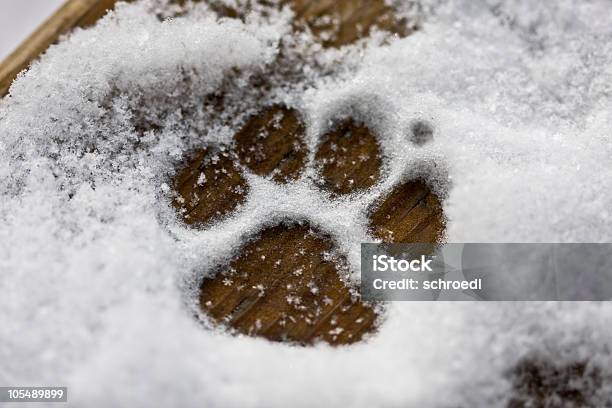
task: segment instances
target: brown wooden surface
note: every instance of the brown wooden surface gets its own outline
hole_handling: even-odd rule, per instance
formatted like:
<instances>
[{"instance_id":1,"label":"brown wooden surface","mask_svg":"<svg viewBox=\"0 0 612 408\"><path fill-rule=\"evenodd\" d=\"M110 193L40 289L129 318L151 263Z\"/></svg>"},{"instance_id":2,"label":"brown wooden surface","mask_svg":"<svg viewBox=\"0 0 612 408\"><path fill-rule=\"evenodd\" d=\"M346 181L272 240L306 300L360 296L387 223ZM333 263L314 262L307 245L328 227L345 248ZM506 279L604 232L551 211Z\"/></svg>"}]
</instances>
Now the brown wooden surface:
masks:
<instances>
[{"instance_id":1,"label":"brown wooden surface","mask_svg":"<svg viewBox=\"0 0 612 408\"><path fill-rule=\"evenodd\" d=\"M295 10L297 26L306 26L321 43L324 47L337 47L351 43L359 39L367 37L374 27L396 34L403 38L417 28L405 19L397 18L393 9L382 0L291 0L286 2Z\"/></svg>"},{"instance_id":2,"label":"brown wooden surface","mask_svg":"<svg viewBox=\"0 0 612 408\"><path fill-rule=\"evenodd\" d=\"M370 229L373 234L385 242L406 243L432 243L441 241L443 237L445 226L443 211L441 202L424 181L420 180L410 180L396 186L391 193L373 206L370 218Z\"/></svg>"},{"instance_id":3,"label":"brown wooden surface","mask_svg":"<svg viewBox=\"0 0 612 408\"><path fill-rule=\"evenodd\" d=\"M348 119L336 126L329 132L323 136L315 157L316 162L321 170L321 183L323 187L339 195L346 194L373 186L379 180L381 164L381 158L380 149L376 138L365 125L356 123L353 119Z\"/></svg>"},{"instance_id":4,"label":"brown wooden surface","mask_svg":"<svg viewBox=\"0 0 612 408\"><path fill-rule=\"evenodd\" d=\"M192 225L203 226L220 219L235 209L244 202L249 188L238 167L235 155L226 149L213 147L204 149L196 153L188 166L184 167L175 180L175 186L179 194L173 204L179 211L185 223Z\"/></svg>"},{"instance_id":5,"label":"brown wooden surface","mask_svg":"<svg viewBox=\"0 0 612 408\"><path fill-rule=\"evenodd\" d=\"M236 148L241 164L250 169L253 173L263 176L273 176L274 181L285 182L297 178L304 167L306 156L306 148L304 142L305 127L297 110L282 106L276 105L267 108L258 114L251 117L244 126L235 136Z\"/></svg>"},{"instance_id":6,"label":"brown wooden surface","mask_svg":"<svg viewBox=\"0 0 612 408\"><path fill-rule=\"evenodd\" d=\"M347 269L341 255L335 260L323 258L321 254L335 251L333 239L305 223L291 223L287 225L282 224L264 229L254 239L250 238L237 257L228 265L220 269L215 278L205 280L201 287L200 301L202 308L215 320L227 324L240 333L261 336L274 341L288 341L308 344L318 341L324 341L333 344L349 344L360 340L365 333L372 331L376 315L372 307L362 303L357 296L352 294L340 277L347 274Z\"/></svg>"}]
</instances>

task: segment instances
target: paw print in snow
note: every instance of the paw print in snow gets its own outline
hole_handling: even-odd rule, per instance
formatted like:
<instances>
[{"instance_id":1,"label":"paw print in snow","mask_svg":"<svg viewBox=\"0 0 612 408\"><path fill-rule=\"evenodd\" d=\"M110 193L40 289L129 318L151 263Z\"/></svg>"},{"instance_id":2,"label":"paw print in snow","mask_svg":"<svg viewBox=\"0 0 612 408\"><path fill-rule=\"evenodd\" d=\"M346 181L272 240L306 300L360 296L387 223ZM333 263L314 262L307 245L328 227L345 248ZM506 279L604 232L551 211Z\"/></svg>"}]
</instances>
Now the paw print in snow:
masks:
<instances>
[{"instance_id":1,"label":"paw print in snow","mask_svg":"<svg viewBox=\"0 0 612 408\"><path fill-rule=\"evenodd\" d=\"M299 219L286 219L244 239L245 244L234 259L219 268L212 279L204 279L200 288L200 306L215 321L226 324L241 333L263 336L272 340L308 343L321 340L334 344L353 343L375 329L376 308L360 301L358 293L348 283L349 268L332 237L320 227ZM304 141L305 127L296 109L275 105L250 118L236 135L231 146L215 149L209 148L196 153L189 164L178 175L176 185L178 196L174 203L186 224L205 228L229 215L249 199L249 186L245 174L266 178L272 182L284 184L295 182L305 170L308 154ZM313 161L316 177L311 182L328 192L329 200L339 200L373 187L381 178L383 160L378 141L366 125L349 118L340 122L321 137ZM391 191L368 206L369 234L385 242L438 242L443 235L444 225L441 203L423 179L399 182Z\"/></svg>"},{"instance_id":2,"label":"paw print in snow","mask_svg":"<svg viewBox=\"0 0 612 408\"><path fill-rule=\"evenodd\" d=\"M243 209L248 210L254 181L272 183L278 186L307 185L311 190L286 190L288 195L297 195L294 201L308 203L307 191L318 190L325 203L320 211L335 211L334 202L349 202L356 196L378 195L362 207L368 218L367 237L385 242L439 242L443 236L445 225L440 199L429 187L424 177L398 178L390 189L376 193L376 186L389 177L379 138L365 120L350 114L332 119L327 129L309 132L303 113L297 107L272 103L248 118L228 146L209 146L190 155L177 173L174 184L176 197L173 203L185 224L197 228L208 228L233 216ZM275 214L270 213L257 233L243 237L241 250L202 281L199 290L199 307L212 321L230 328L233 332L264 337L271 340L308 344L323 341L332 344L347 344L359 341L375 330L381 307L361 301L358 291L350 283L350 267L331 230L307 217L285 216L275 223ZM413 29L394 17L382 1L364 2L363 7L355 8L355 1L290 2L296 12L295 29L309 29L324 47L336 47L350 43L368 34L372 26L377 25L395 32L402 26L405 35ZM425 122L414 122L404 143L421 146L433 138L433 129ZM345 223L357 223L354 213L348 212L341 215ZM305 143L308 134L316 134L316 143ZM284 197L268 197L280 202ZM283 71L283 64L278 62L278 70Z\"/></svg>"}]
</instances>

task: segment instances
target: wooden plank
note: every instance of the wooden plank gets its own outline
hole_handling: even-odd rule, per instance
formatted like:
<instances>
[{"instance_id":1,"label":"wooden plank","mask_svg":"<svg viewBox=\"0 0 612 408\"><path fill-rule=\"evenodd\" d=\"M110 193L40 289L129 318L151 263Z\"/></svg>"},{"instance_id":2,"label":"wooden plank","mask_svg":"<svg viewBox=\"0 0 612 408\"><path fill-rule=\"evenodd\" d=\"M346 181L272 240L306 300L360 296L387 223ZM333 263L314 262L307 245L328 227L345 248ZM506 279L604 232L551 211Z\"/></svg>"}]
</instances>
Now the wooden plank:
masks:
<instances>
[{"instance_id":1,"label":"wooden plank","mask_svg":"<svg viewBox=\"0 0 612 408\"><path fill-rule=\"evenodd\" d=\"M227 324L240 333L262 336L275 341L293 341L308 345L318 339L334 344L352 344L375 329L376 311L369 305L363 304L351 294L341 276L345 272L342 259L337 264L321 258L322 253L334 249L331 238L305 223L271 226L247 240L241 252L212 279L203 280L200 295L201 308L216 321ZM234 165L246 159L245 151L252 145L261 151L263 159L259 163L243 163L257 174L268 175L271 168L279 168L277 181L286 183L303 164L301 154L290 149L279 132L272 138L263 142L256 140L254 131L247 126L237 138L239 151L235 156L225 153L221 167L232 169L216 189L208 191L197 182L200 171L211 176L219 166L209 168L204 158L207 152L195 157L176 180L178 193L190 196L194 189L213 197L189 219L184 213L183 218L190 224L205 224L216 216L229 214L244 199L247 189ZM445 227L441 203L422 180L412 180L399 185L370 209L370 227L372 234L387 242L437 242L441 237ZM413 30L409 23L394 19L390 9L377 0L290 0L298 16L297 25L307 25L324 46L340 46L367 35L373 24L404 36ZM559 367L546 362L526 360L518 364L509 374L515 394L508 407L544 406L553 392L564 402L584 406L591 397L571 384L590 382L596 390L600 388L602 380L598 371L588 371L583 361ZM116 4L116 0L67 0L61 8L46 21L0 64L0 97L5 95L15 77L62 35L77 27L85 27L93 24ZM364 183L372 177L378 178L380 162L376 160L363 168L349 169L352 177L360 177ZM350 192L344 177L328 169L326 178L341 187L340 194ZM377 145L367 135L366 151L373 159L379 154ZM413 143L419 144L431 137L429 130L420 128ZM226 9L224 14L231 17L241 16L237 10ZM319 158L338 158L329 152L320 151ZM335 16L335 23L330 24L327 15ZM258 127L266 127L270 119L265 119ZM286 163L280 166L279 151ZM341 135L333 133L327 137L337 138ZM237 191L235 187L244 188L244 194ZM294 158L288 166L286 157ZM223 196L224 187L229 196Z\"/></svg>"},{"instance_id":2,"label":"wooden plank","mask_svg":"<svg viewBox=\"0 0 612 408\"><path fill-rule=\"evenodd\" d=\"M0 64L0 97L6 95L12 82L20 72L28 67L30 63L41 55L49 46L57 41L61 35L69 32L76 27L85 27L94 23L110 9L114 6L117 0L68 0L14 51Z\"/></svg>"}]
</instances>

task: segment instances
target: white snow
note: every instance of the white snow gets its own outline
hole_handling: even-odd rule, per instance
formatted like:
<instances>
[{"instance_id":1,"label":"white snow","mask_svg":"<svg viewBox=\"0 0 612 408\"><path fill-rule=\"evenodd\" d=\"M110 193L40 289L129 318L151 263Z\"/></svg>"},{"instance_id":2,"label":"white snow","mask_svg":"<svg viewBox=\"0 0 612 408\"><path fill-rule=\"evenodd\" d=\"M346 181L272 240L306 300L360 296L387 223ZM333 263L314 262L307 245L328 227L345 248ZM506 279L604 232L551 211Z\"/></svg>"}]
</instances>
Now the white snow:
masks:
<instances>
[{"instance_id":1,"label":"white snow","mask_svg":"<svg viewBox=\"0 0 612 408\"><path fill-rule=\"evenodd\" d=\"M0 385L67 385L72 406L221 406L225 407L346 406L504 406L509 383L504 374L525 356L537 356L558 363L584 361L612 376L612 307L606 303L389 303L379 332L363 343L348 347L295 347L247 337L231 337L194 319L193 283L266 222L285 217L306 218L334 235L354 271L358 271L359 242L368 241L366 208L403 177L426 176L444 197L448 242L612 242L612 111L612 6L607 0L536 2L525 0L428 0L423 8L423 29L408 37L380 47L377 41L322 53L320 64L343 67L324 77L307 67L308 88L279 87L270 102L284 101L300 108L306 119L311 160L318 138L333 121L350 113L367 123L381 137L388 177L369 192L335 201L314 186L312 166L298 182L283 186L249 174L249 201L230 218L199 232L181 225L172 207L170 185L174 167L191 147L229 140L252 109L256 91L244 89L221 117L203 102L208 94L222 87L226 75L245 86L245 75L265 71L290 29L287 10L269 19L255 12L244 22L214 19L204 5L189 6L184 16L162 22L154 15L158 3L148 2L122 6L91 29L77 31L56 45L16 80L0 107ZM422 145L411 143L411 128L418 119L431 125L434 137ZM603 390L600 405L611 404L612 389ZM302 36L295 46L312 47L307 36Z\"/></svg>"}]
</instances>

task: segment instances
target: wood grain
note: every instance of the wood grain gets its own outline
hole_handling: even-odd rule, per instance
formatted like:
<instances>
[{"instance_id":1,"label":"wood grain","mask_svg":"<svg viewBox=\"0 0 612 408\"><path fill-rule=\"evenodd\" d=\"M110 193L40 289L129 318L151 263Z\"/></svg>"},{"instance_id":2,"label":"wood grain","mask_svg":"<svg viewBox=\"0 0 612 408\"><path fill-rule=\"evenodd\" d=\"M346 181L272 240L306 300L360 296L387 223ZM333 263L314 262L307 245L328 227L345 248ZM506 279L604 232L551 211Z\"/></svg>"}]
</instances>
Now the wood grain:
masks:
<instances>
[{"instance_id":1,"label":"wood grain","mask_svg":"<svg viewBox=\"0 0 612 408\"><path fill-rule=\"evenodd\" d=\"M442 241L445 228L445 219L440 199L434 194L425 181L421 180L409 180L398 185L385 197L378 202L374 204L370 216L370 229L372 234L385 242L394 243L433 243Z\"/></svg>"},{"instance_id":2,"label":"wood grain","mask_svg":"<svg viewBox=\"0 0 612 408\"><path fill-rule=\"evenodd\" d=\"M284 182L297 178L304 167L306 156L306 147L304 143L305 127L297 110L278 105L265 108L262 112L252 116L234 138L238 155L242 164L256 174L263 176L272 175L275 181Z\"/></svg>"},{"instance_id":3,"label":"wood grain","mask_svg":"<svg viewBox=\"0 0 612 408\"><path fill-rule=\"evenodd\" d=\"M179 193L173 204L178 210L186 224L200 227L219 220L233 211L245 201L248 190L248 186L238 166L235 154L223 148L208 147L195 153L189 163L178 174L175 180L175 190Z\"/></svg>"},{"instance_id":4,"label":"wood grain","mask_svg":"<svg viewBox=\"0 0 612 408\"><path fill-rule=\"evenodd\" d=\"M340 195L347 194L373 186L379 180L381 164L381 157L379 145L376 138L365 125L360 124L349 118L335 127L323 136L315 157L316 162L321 171L322 187Z\"/></svg>"},{"instance_id":5,"label":"wood grain","mask_svg":"<svg viewBox=\"0 0 612 408\"><path fill-rule=\"evenodd\" d=\"M324 47L338 47L352 43L362 38L368 37L374 27L404 37L416 29L416 25L412 25L405 18L397 18L394 10L382 0L293 0L288 2L296 13L296 26L308 28Z\"/></svg>"},{"instance_id":6,"label":"wood grain","mask_svg":"<svg viewBox=\"0 0 612 408\"><path fill-rule=\"evenodd\" d=\"M249 238L246 245L239 251L240 255L219 270L214 278L204 280L201 286L200 301L203 310L215 320L228 325L239 333L261 336L273 341L288 341L307 345L321 340L331 344L348 344L358 341L367 333L373 331L376 314L371 306L362 303L357 295L351 292L340 276L345 276L348 272L342 256L335 260L321 256L335 251L332 239L306 223L276 225L265 229L253 238Z\"/></svg>"}]
</instances>

